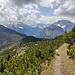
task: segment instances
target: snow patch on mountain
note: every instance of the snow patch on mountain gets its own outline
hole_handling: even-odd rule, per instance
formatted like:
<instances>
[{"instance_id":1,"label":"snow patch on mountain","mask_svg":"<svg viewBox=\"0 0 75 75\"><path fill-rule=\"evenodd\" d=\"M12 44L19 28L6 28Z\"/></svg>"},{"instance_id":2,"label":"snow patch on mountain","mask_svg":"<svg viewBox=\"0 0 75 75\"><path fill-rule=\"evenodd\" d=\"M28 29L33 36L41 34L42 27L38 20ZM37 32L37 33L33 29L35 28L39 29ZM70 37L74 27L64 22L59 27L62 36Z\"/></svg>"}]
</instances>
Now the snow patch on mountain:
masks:
<instances>
[{"instance_id":1,"label":"snow patch on mountain","mask_svg":"<svg viewBox=\"0 0 75 75\"><path fill-rule=\"evenodd\" d=\"M4 27L7 27L5 24Z\"/></svg>"},{"instance_id":2,"label":"snow patch on mountain","mask_svg":"<svg viewBox=\"0 0 75 75\"><path fill-rule=\"evenodd\" d=\"M61 26L62 29L63 27L63 29L67 26L63 25L65 26Z\"/></svg>"},{"instance_id":3,"label":"snow patch on mountain","mask_svg":"<svg viewBox=\"0 0 75 75\"><path fill-rule=\"evenodd\" d=\"M57 26L61 27L59 23Z\"/></svg>"},{"instance_id":4,"label":"snow patch on mountain","mask_svg":"<svg viewBox=\"0 0 75 75\"><path fill-rule=\"evenodd\" d=\"M66 26L64 26L66 25L62 26L59 24L56 25L64 29Z\"/></svg>"},{"instance_id":5,"label":"snow patch on mountain","mask_svg":"<svg viewBox=\"0 0 75 75\"><path fill-rule=\"evenodd\" d=\"M19 26L19 28L23 29L24 28Z\"/></svg>"}]
</instances>

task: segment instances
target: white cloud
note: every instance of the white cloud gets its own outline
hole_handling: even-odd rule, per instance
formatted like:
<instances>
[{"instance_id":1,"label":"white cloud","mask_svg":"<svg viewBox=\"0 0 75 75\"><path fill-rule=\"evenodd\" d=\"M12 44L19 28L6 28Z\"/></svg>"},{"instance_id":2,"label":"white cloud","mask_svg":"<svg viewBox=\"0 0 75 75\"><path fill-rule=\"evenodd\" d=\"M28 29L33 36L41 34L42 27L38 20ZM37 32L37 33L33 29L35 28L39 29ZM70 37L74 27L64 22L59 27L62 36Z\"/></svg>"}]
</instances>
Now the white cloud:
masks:
<instances>
[{"instance_id":1,"label":"white cloud","mask_svg":"<svg viewBox=\"0 0 75 75\"><path fill-rule=\"evenodd\" d=\"M75 22L75 19L73 18L74 19L65 17L59 16L54 16L48 17L50 16L43 16L43 15L39 18L38 19L36 23L49 24L51 24L60 20L68 20L74 22Z\"/></svg>"},{"instance_id":2,"label":"white cloud","mask_svg":"<svg viewBox=\"0 0 75 75\"><path fill-rule=\"evenodd\" d=\"M75 1L73 0L41 0L43 1L39 0L0 0L0 23L15 23L19 22L19 21L29 25L34 25L35 27L37 23L49 24L54 22L60 20L64 19L73 21L74 23L75 19L72 17L75 17L75 12L74 14L75 10ZM58 7L60 8L57 8L54 12L54 14L57 16L50 16L52 17L42 15L40 11L39 12L39 8L38 4L33 4L38 2L41 1L40 5L44 6L45 7L49 7L53 8L53 6L57 6L60 2L61 3L63 4Z\"/></svg>"},{"instance_id":3,"label":"white cloud","mask_svg":"<svg viewBox=\"0 0 75 75\"><path fill-rule=\"evenodd\" d=\"M24 5L37 3L41 1L42 0L10 0L12 4L13 4L21 8L21 7L25 6Z\"/></svg>"},{"instance_id":4,"label":"white cloud","mask_svg":"<svg viewBox=\"0 0 75 75\"><path fill-rule=\"evenodd\" d=\"M0 5L0 21L1 23L9 23L9 22L12 22L12 23L19 22L19 21L26 22L26 25L28 23L29 24L31 18L31 22L34 22L32 20L35 19L36 17L39 17L37 15L41 13L38 10L39 8L37 4L32 4L32 5L30 4L29 5L25 5L23 8L20 8L20 9L16 6L13 5L14 4L9 1L9 0L6 0L4 1L4 0L0 0L1 5ZM30 2L31 0L29 0ZM34 0L35 2L37 2ZM16 0L17 1L17 0ZM20 0L19 1L20 1ZM28 19L27 19L28 18ZM27 21L28 20L28 21Z\"/></svg>"},{"instance_id":5,"label":"white cloud","mask_svg":"<svg viewBox=\"0 0 75 75\"><path fill-rule=\"evenodd\" d=\"M37 21L37 23L48 24L54 23L55 21L62 20L62 18L58 16L54 16L50 17L48 16L44 16L42 15Z\"/></svg>"},{"instance_id":6,"label":"white cloud","mask_svg":"<svg viewBox=\"0 0 75 75\"><path fill-rule=\"evenodd\" d=\"M41 5L44 7L49 7L53 8L53 6L57 5L57 4L56 0L43 0L40 2L40 6Z\"/></svg>"},{"instance_id":7,"label":"white cloud","mask_svg":"<svg viewBox=\"0 0 75 75\"><path fill-rule=\"evenodd\" d=\"M58 5L59 4L64 3L69 0L41 0L40 5L44 7L49 7L53 8L53 7Z\"/></svg>"},{"instance_id":8,"label":"white cloud","mask_svg":"<svg viewBox=\"0 0 75 75\"><path fill-rule=\"evenodd\" d=\"M66 1L63 5L58 6L60 7L58 8L54 11L54 14L59 15L65 17L74 18L75 16L75 0L70 0Z\"/></svg>"},{"instance_id":9,"label":"white cloud","mask_svg":"<svg viewBox=\"0 0 75 75\"><path fill-rule=\"evenodd\" d=\"M63 3L69 0L56 0L58 4L59 3Z\"/></svg>"}]
</instances>

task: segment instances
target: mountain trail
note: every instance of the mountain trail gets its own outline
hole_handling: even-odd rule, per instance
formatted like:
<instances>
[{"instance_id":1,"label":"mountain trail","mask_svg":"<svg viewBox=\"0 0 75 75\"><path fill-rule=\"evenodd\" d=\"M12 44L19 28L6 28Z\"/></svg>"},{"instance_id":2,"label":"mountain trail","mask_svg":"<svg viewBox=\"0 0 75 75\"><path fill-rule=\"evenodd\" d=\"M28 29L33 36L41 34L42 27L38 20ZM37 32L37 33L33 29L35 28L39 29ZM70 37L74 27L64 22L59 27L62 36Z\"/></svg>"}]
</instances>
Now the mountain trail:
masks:
<instances>
[{"instance_id":1,"label":"mountain trail","mask_svg":"<svg viewBox=\"0 0 75 75\"><path fill-rule=\"evenodd\" d=\"M53 66L53 75L62 75L62 67L61 64L62 66L61 59L60 55L57 55L54 61Z\"/></svg>"},{"instance_id":2,"label":"mountain trail","mask_svg":"<svg viewBox=\"0 0 75 75\"><path fill-rule=\"evenodd\" d=\"M53 63L53 68L52 75L75 75L75 65L72 59L69 59L69 56L67 56L67 48L68 44L63 44L62 46L58 48L58 53L59 51L58 56L57 54Z\"/></svg>"},{"instance_id":3,"label":"mountain trail","mask_svg":"<svg viewBox=\"0 0 75 75\"><path fill-rule=\"evenodd\" d=\"M64 44L58 48L58 55L55 55L55 59L52 60L50 66L41 73L41 75L75 75L75 65L72 59L69 59L69 56L67 56L67 49L68 51L67 46L69 45L65 43L66 44Z\"/></svg>"}]
</instances>

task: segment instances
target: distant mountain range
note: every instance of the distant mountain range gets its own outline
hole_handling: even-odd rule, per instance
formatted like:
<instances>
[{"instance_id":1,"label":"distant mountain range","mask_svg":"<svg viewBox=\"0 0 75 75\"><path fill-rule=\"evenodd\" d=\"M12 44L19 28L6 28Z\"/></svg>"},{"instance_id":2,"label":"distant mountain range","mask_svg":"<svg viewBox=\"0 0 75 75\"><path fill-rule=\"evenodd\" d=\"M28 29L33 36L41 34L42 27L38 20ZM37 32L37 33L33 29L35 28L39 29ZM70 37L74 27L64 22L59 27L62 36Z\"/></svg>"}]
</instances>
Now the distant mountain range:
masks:
<instances>
[{"instance_id":1,"label":"distant mountain range","mask_svg":"<svg viewBox=\"0 0 75 75\"><path fill-rule=\"evenodd\" d=\"M46 28L42 29L38 27L34 27L36 28L29 26L28 26L22 23L21 22L15 25L13 24L8 24L7 26L3 25L5 26L1 25L0 26L0 50L4 48L8 47L12 45L12 46L17 44L24 43L22 42L26 43L31 42L43 41L45 40L40 38L43 38L52 39L56 37L56 36L63 35L66 30L68 32L74 27L75 23L73 23L67 20L61 20L59 21L54 23L49 26L48 27L49 23ZM26 36L29 35L37 35L38 38L31 36ZM43 24L38 24L36 25L41 26L42 25L43 27ZM16 32L17 30L19 32ZM25 35L26 32L27 35ZM14 31L15 29L16 31ZM25 34L22 34L23 33Z\"/></svg>"},{"instance_id":2,"label":"distant mountain range","mask_svg":"<svg viewBox=\"0 0 75 75\"><path fill-rule=\"evenodd\" d=\"M57 37L55 36L63 35L66 30L68 32L74 27L75 23L73 23L67 20L61 20L57 22L56 22L45 28L39 33L37 37L44 38L46 38L51 39Z\"/></svg>"},{"instance_id":3,"label":"distant mountain range","mask_svg":"<svg viewBox=\"0 0 75 75\"><path fill-rule=\"evenodd\" d=\"M10 29L5 27L1 25L0 26L0 47L3 45L5 45L11 42L17 41L23 38L24 37L26 37L26 35L22 34Z\"/></svg>"},{"instance_id":4,"label":"distant mountain range","mask_svg":"<svg viewBox=\"0 0 75 75\"><path fill-rule=\"evenodd\" d=\"M75 23L72 22L67 20L60 20L60 21L53 23L53 24L62 28L63 30L68 32L71 31L72 28L74 27Z\"/></svg>"},{"instance_id":5,"label":"distant mountain range","mask_svg":"<svg viewBox=\"0 0 75 75\"><path fill-rule=\"evenodd\" d=\"M26 34L28 36L34 36L38 35L38 34L42 29L38 27L32 27L25 24L21 22L20 22L16 24L6 24L5 27L9 28L16 31L20 33Z\"/></svg>"},{"instance_id":6,"label":"distant mountain range","mask_svg":"<svg viewBox=\"0 0 75 75\"><path fill-rule=\"evenodd\" d=\"M28 36L35 36L41 38L46 38L51 39L57 36L62 35L63 35L66 30L68 32L74 27L75 23L71 22L67 20L61 20L59 21L54 23L50 25L51 24L37 24L36 27L32 27L25 24L21 22L20 22L16 24L7 24L5 27L9 28L16 31L20 33L26 34Z\"/></svg>"}]
</instances>

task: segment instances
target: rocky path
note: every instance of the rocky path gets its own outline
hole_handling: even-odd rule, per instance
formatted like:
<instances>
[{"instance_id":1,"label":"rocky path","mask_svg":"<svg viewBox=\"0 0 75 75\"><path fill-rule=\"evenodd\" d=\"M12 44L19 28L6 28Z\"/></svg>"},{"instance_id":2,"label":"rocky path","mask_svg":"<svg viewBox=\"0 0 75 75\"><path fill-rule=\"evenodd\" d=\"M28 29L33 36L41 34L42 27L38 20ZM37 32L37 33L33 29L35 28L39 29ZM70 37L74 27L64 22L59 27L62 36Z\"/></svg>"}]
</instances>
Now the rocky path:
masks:
<instances>
[{"instance_id":1,"label":"rocky path","mask_svg":"<svg viewBox=\"0 0 75 75\"><path fill-rule=\"evenodd\" d=\"M60 55L56 55L53 65L53 70L52 73L53 71L52 75L75 75L75 65L72 59L69 59L69 56L67 56L67 48L68 44L63 44L62 46L58 48L59 54Z\"/></svg>"},{"instance_id":2,"label":"rocky path","mask_svg":"<svg viewBox=\"0 0 75 75\"><path fill-rule=\"evenodd\" d=\"M61 61L61 57L60 56L56 56L55 60L53 64L53 75L62 75L62 71L61 70L62 67L61 64L62 66Z\"/></svg>"},{"instance_id":3,"label":"rocky path","mask_svg":"<svg viewBox=\"0 0 75 75\"><path fill-rule=\"evenodd\" d=\"M53 65L53 75L62 75L62 68L61 55L61 51L60 51L62 47L62 46L58 49L58 53L55 58Z\"/></svg>"}]
</instances>

